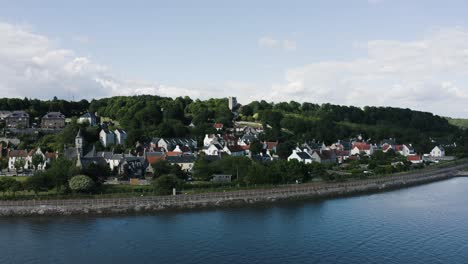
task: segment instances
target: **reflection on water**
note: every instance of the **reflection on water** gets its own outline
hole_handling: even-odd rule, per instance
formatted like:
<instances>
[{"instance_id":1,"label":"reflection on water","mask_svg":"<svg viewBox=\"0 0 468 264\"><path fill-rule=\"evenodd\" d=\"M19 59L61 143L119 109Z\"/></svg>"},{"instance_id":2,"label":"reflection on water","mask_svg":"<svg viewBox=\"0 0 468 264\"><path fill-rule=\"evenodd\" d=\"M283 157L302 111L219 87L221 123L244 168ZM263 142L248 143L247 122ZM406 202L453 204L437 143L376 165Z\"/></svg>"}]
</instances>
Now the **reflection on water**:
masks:
<instances>
[{"instance_id":1,"label":"reflection on water","mask_svg":"<svg viewBox=\"0 0 468 264\"><path fill-rule=\"evenodd\" d=\"M11 218L0 219L0 263L129 263L133 262L146 263L443 263L465 263L468 258L468 200L468 177L450 180L392 192L317 202L292 202L240 208L180 212L163 212L156 215L105 217L67 217Z\"/></svg>"}]
</instances>

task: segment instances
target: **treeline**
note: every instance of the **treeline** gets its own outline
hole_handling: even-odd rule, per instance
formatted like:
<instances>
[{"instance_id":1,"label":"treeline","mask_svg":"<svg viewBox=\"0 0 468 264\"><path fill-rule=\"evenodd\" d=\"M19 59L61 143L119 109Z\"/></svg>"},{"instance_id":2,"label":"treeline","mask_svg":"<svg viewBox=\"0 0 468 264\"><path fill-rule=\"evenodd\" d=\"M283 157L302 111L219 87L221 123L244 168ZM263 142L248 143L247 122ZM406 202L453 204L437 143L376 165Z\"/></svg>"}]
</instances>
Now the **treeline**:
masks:
<instances>
[{"instance_id":1,"label":"treeline","mask_svg":"<svg viewBox=\"0 0 468 264\"><path fill-rule=\"evenodd\" d=\"M238 111L237 120L262 122L265 132L259 140L278 141L283 158L293 145L314 139L330 144L340 139L345 140L360 134L365 138L376 142L388 138L395 138L398 143L412 143L419 152L428 152L436 144L449 145L456 142L458 147L452 151L462 156L468 153L468 146L463 146L468 140L468 130L464 130L450 124L447 119L431 113L391 107L368 107L360 108L351 106L290 102L271 103L264 101L255 101L241 107ZM139 96L120 96L87 101L71 102L55 98L49 101L42 101L34 99L0 99L0 110L16 110L23 109L29 112L33 118L51 111L60 111L69 117L78 116L86 111L97 112L99 116L111 118L128 131L128 148L132 147L136 141L144 141L154 137L196 137L200 143L206 133L217 133L212 125L215 121L221 123L230 128L235 115L228 109L228 98L201 100L193 100L188 97L171 98L148 95ZM56 146L73 143L71 131L76 132L76 126L74 130L57 135L61 140L54 140L50 137L44 141ZM89 131L92 139L96 135L95 131Z\"/></svg>"},{"instance_id":2,"label":"treeline","mask_svg":"<svg viewBox=\"0 0 468 264\"><path fill-rule=\"evenodd\" d=\"M314 139L324 141L328 144L335 142L340 139L345 140L360 133L365 139L370 139L374 142L389 138L395 138L400 143L412 143L420 151L428 152L436 144L448 145L457 142L460 146L468 137L468 133L450 124L447 119L431 113L391 107L366 107L362 109L357 107L326 104L299 103L294 101L277 103L269 103L265 101L255 101L243 106L239 109L240 119L248 121L258 121L272 128L266 132L266 140L272 140L279 139L284 142L288 140L297 141L302 141Z\"/></svg>"}]
</instances>

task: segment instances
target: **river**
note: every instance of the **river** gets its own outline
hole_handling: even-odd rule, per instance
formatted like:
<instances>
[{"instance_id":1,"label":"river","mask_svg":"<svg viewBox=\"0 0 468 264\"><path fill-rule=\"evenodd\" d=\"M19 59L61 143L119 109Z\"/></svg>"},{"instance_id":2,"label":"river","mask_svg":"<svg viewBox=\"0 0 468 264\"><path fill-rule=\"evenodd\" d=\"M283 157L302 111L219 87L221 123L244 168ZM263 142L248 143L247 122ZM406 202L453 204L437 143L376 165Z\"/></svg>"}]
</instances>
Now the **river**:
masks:
<instances>
[{"instance_id":1,"label":"river","mask_svg":"<svg viewBox=\"0 0 468 264\"><path fill-rule=\"evenodd\" d=\"M448 180L390 192L321 201L284 202L272 205L259 205L245 208L218 209L198 211L161 212L150 215L99 217L50 217L6 218L0 219L0 263L199 263L404 263L468 263L468 178L455 178Z\"/></svg>"}]
</instances>

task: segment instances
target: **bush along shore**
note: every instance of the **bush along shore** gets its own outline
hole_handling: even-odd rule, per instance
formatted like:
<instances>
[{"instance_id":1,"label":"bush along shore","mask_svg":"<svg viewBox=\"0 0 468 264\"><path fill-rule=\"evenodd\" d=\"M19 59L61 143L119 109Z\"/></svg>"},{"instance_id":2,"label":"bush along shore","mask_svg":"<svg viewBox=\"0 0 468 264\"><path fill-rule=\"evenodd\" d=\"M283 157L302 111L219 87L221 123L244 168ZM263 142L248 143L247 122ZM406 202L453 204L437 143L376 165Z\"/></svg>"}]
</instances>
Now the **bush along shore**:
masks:
<instances>
[{"instance_id":1,"label":"bush along shore","mask_svg":"<svg viewBox=\"0 0 468 264\"><path fill-rule=\"evenodd\" d=\"M351 195L376 192L401 188L457 177L462 169L467 168L468 164L464 164L451 167L405 175L399 175L383 178L349 181L351 182L320 184L307 184L288 186L269 189L261 189L238 191L169 196L97 199L49 200L0 201L0 216L30 216L53 215L80 215L94 214L98 215L140 213L174 209L187 209L221 207L238 206L243 206L258 203L264 203L292 199L318 199L347 196Z\"/></svg>"}]
</instances>

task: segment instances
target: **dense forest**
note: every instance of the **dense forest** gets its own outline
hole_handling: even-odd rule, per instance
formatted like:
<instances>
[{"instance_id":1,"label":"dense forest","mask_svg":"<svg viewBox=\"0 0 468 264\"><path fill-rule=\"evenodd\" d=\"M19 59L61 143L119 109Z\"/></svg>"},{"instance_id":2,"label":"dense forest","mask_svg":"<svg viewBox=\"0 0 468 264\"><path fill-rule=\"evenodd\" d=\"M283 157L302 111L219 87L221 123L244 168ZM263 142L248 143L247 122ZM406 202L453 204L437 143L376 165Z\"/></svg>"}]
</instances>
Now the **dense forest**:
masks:
<instances>
[{"instance_id":1,"label":"dense forest","mask_svg":"<svg viewBox=\"0 0 468 264\"><path fill-rule=\"evenodd\" d=\"M436 144L450 145L456 142L458 146L455 152L464 152L465 144L468 134L465 130L450 124L447 119L430 113L390 107L368 107L360 108L351 106L290 102L271 103L264 101L255 101L239 107L234 113L229 110L227 99L192 100L188 97L171 98L147 95L139 96L122 96L92 100L91 102L84 100L73 102L56 99L45 101L34 99L0 99L0 110L26 110L32 118L39 117L50 111L60 111L68 117L78 116L88 111L95 112L100 116L112 119L129 132L128 147L132 147L135 142L147 140L153 137L180 137L193 136L198 138L200 142L205 133L214 133L213 122L221 122L227 127L233 127L233 120L257 122L264 125L265 132L259 140L279 141L282 145L280 149L288 149L299 143L315 139L329 144L340 139L345 140L360 134L365 138L375 142L388 138L394 138L400 143L411 143L421 152L427 152ZM47 138L48 142L57 141L53 146L58 146L71 140L73 132L79 128L75 126L57 135L61 139ZM88 129L91 139L96 131ZM62 138L66 133L66 139Z\"/></svg>"}]
</instances>

